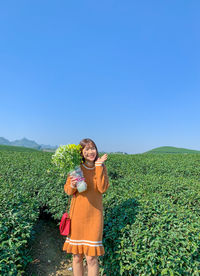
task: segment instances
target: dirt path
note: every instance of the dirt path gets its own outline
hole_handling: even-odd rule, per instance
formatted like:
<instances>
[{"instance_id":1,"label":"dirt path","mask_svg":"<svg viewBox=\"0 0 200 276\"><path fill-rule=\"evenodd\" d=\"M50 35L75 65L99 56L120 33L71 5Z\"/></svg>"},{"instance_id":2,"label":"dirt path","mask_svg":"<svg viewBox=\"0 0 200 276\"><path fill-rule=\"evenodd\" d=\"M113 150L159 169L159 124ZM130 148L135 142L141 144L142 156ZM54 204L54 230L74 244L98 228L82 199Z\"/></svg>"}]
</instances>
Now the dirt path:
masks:
<instances>
[{"instance_id":1,"label":"dirt path","mask_svg":"<svg viewBox=\"0 0 200 276\"><path fill-rule=\"evenodd\" d=\"M47 219L40 219L36 225L35 224L34 230L36 231L35 235L35 239L29 244L30 248L30 255L34 260L27 266L25 276L73 276L72 267L72 258L71 254L68 254L61 249L66 238L60 235L59 228L54 221ZM87 275L86 272L86 266L85 269L85 275ZM83 264L86 264L85 260Z\"/></svg>"}]
</instances>

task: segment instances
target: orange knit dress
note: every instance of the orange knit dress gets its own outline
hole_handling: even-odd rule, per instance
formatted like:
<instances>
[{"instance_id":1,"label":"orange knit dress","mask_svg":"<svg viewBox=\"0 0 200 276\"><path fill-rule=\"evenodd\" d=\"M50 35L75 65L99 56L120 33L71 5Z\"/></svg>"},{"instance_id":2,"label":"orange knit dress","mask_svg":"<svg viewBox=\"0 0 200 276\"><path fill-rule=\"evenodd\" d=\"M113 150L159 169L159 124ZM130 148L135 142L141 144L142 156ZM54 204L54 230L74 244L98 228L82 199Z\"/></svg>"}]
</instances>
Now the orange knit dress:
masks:
<instances>
[{"instance_id":1,"label":"orange knit dress","mask_svg":"<svg viewBox=\"0 0 200 276\"><path fill-rule=\"evenodd\" d=\"M71 201L70 211L71 225L71 232L66 238L65 242L62 249L68 253L77 254L84 254L88 256L99 256L105 254L104 248L102 242L104 219L103 218L103 213L102 194L108 189L109 185L109 181L105 164L96 161L94 167L90 168L84 163L81 164L81 168L87 185L87 190L83 192L79 193L77 189L71 186L71 179L68 175L66 183L64 187L65 192L69 195L75 194Z\"/></svg>"}]
</instances>

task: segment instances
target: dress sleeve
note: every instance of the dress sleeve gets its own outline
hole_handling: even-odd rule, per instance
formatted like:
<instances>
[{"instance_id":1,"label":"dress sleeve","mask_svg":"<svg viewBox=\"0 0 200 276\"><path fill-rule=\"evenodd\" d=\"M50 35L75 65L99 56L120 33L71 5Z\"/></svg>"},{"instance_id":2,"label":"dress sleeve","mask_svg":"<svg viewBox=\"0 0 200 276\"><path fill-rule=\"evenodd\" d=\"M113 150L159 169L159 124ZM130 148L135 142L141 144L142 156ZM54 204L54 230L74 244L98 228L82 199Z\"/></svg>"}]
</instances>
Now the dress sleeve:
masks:
<instances>
[{"instance_id":1,"label":"dress sleeve","mask_svg":"<svg viewBox=\"0 0 200 276\"><path fill-rule=\"evenodd\" d=\"M73 188L71 185L71 179L69 175L68 176L66 182L64 186L64 191L69 195L70 195L74 194L77 190L77 188Z\"/></svg>"},{"instance_id":2,"label":"dress sleeve","mask_svg":"<svg viewBox=\"0 0 200 276\"><path fill-rule=\"evenodd\" d=\"M101 162L95 162L96 177L97 181L97 188L100 193L102 193L106 192L106 191L110 185L109 183L109 179L107 173L107 169L105 165Z\"/></svg>"}]
</instances>

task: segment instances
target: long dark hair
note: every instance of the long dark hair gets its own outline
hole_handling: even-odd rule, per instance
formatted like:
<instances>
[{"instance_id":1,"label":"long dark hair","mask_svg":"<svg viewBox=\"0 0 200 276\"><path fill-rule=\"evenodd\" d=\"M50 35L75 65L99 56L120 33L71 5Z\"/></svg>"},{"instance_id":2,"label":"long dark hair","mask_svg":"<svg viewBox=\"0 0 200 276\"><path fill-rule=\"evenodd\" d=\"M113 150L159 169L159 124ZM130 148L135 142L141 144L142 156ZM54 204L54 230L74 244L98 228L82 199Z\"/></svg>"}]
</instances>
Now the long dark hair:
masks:
<instances>
[{"instance_id":1,"label":"long dark hair","mask_svg":"<svg viewBox=\"0 0 200 276\"><path fill-rule=\"evenodd\" d=\"M95 143L92 139L88 138L84 138L86 139L82 139L79 144L81 145L81 154L83 162L85 162L85 159L83 155L83 150L87 144L91 144L96 148L96 152L97 152L96 156L94 160L94 163L99 157L99 155L97 147Z\"/></svg>"}]
</instances>

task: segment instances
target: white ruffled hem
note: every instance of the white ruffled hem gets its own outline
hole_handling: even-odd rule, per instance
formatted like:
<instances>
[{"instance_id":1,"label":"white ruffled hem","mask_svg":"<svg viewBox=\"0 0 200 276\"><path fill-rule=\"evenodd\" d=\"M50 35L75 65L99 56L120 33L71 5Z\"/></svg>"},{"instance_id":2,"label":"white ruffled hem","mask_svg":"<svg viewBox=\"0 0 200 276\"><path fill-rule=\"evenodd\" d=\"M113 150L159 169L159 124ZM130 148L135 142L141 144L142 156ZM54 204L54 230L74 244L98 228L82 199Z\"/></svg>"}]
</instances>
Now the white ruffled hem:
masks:
<instances>
[{"instance_id":1,"label":"white ruffled hem","mask_svg":"<svg viewBox=\"0 0 200 276\"><path fill-rule=\"evenodd\" d=\"M63 251L66 251L67 253L78 254L84 254L88 256L100 256L105 254L104 247L102 246L94 246L94 247L86 245L73 245L68 242L65 242L63 246Z\"/></svg>"}]
</instances>

